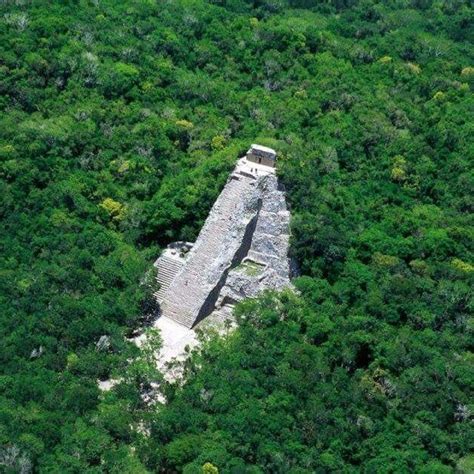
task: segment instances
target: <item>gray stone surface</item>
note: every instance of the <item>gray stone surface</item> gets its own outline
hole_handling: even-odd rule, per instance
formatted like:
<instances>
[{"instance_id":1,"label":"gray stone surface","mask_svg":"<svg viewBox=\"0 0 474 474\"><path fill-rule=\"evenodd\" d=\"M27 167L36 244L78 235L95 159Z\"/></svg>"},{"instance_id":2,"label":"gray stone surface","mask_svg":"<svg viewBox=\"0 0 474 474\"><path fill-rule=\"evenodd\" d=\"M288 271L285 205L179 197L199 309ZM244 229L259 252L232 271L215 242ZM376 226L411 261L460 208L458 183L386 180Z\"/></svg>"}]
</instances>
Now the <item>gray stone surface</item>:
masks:
<instances>
[{"instance_id":1,"label":"gray stone surface","mask_svg":"<svg viewBox=\"0 0 474 474\"><path fill-rule=\"evenodd\" d=\"M185 261L185 257L181 257L179 254L165 251L163 255L159 258L155 264L158 270L157 277L157 281L159 285L159 289L155 294L157 301L161 304L166 293L166 292L183 266Z\"/></svg>"},{"instance_id":2,"label":"gray stone surface","mask_svg":"<svg viewBox=\"0 0 474 474\"><path fill-rule=\"evenodd\" d=\"M221 292L220 302L225 305L226 301L239 301L245 298L254 297L263 291L268 289L277 290L291 286L290 279L290 263L288 258L289 234L290 236L289 221L290 216L287 208L283 190L279 188L276 176L269 175L260 179L262 206L249 251L241 266L232 269L229 273L224 287ZM246 262L254 262L260 265L260 271L252 271L252 267L245 269Z\"/></svg>"},{"instance_id":3,"label":"gray stone surface","mask_svg":"<svg viewBox=\"0 0 474 474\"><path fill-rule=\"evenodd\" d=\"M160 290L156 293L162 315L190 329L218 308L223 314L229 313L226 305L257 294L266 289L279 289L290 285L288 253L289 233L289 216L283 191L279 186L274 168L253 163L241 158L212 209L193 247L185 256L170 255L170 248L157 262Z\"/></svg>"}]
</instances>

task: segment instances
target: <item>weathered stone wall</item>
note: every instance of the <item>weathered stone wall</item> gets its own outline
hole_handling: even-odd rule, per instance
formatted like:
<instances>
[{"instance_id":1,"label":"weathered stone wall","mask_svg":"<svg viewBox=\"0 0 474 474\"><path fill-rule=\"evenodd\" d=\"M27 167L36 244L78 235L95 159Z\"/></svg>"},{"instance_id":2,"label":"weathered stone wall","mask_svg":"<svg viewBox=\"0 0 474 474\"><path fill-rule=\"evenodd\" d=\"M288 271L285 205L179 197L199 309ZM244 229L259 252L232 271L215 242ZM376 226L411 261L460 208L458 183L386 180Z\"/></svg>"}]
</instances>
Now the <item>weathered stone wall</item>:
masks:
<instances>
[{"instance_id":1,"label":"weathered stone wall","mask_svg":"<svg viewBox=\"0 0 474 474\"><path fill-rule=\"evenodd\" d=\"M265 156L258 156L250 152L247 156L248 161L266 166L273 167L275 167L275 159L264 155Z\"/></svg>"},{"instance_id":2,"label":"weathered stone wall","mask_svg":"<svg viewBox=\"0 0 474 474\"><path fill-rule=\"evenodd\" d=\"M275 175L267 175L259 179L259 185L261 192L262 206L250 248L243 265L235 268L229 272L226 283L221 292L220 303L224 305L227 301L234 302L244 298L253 297L267 289L277 290L290 286L290 263L288 257L288 252L290 232L290 214L286 206L284 191L279 185ZM249 267L244 264L248 262L255 262L261 271L249 271Z\"/></svg>"}]
</instances>

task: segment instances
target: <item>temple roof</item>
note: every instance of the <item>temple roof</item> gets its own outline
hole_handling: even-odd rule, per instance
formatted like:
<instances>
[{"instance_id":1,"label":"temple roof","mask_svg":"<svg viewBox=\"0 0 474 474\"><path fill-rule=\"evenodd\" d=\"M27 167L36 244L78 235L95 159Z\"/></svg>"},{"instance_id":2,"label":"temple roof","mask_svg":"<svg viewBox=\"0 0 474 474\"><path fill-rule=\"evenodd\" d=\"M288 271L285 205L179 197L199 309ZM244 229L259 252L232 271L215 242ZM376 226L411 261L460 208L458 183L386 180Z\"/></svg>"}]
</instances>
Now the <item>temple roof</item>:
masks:
<instances>
[{"instance_id":1,"label":"temple roof","mask_svg":"<svg viewBox=\"0 0 474 474\"><path fill-rule=\"evenodd\" d=\"M270 154L275 155L276 155L276 151L274 149L260 145L256 144L252 144L251 146L251 150L255 150Z\"/></svg>"}]
</instances>

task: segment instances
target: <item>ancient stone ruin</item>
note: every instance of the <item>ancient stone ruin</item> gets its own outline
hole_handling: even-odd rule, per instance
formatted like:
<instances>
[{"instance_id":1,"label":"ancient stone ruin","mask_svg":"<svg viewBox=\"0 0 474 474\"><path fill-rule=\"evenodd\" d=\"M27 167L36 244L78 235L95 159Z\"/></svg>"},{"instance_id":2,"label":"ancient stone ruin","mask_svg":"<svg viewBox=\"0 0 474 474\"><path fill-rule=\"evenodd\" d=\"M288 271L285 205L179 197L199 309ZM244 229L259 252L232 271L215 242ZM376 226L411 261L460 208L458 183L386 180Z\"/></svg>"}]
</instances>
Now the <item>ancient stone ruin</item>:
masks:
<instances>
[{"instance_id":1,"label":"ancient stone ruin","mask_svg":"<svg viewBox=\"0 0 474 474\"><path fill-rule=\"evenodd\" d=\"M266 289L281 289L290 285L290 268L288 256L290 214L286 206L285 196L275 174L276 154L274 150L257 145L252 145L246 156L240 159L213 207L195 243L177 242L168 246L156 263L160 287L156 294L162 318L168 318L188 328L192 328L213 312L226 313L241 299L254 296Z\"/></svg>"}]
</instances>

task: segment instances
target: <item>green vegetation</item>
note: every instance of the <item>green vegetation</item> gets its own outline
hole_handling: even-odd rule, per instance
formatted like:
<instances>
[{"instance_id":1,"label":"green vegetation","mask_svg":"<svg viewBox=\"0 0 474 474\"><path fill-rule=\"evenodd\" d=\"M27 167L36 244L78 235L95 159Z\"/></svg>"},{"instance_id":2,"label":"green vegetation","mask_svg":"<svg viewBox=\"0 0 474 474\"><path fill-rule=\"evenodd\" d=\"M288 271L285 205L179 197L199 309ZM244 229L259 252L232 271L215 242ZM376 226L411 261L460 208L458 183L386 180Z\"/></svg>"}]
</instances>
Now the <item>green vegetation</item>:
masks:
<instances>
[{"instance_id":1,"label":"green vegetation","mask_svg":"<svg viewBox=\"0 0 474 474\"><path fill-rule=\"evenodd\" d=\"M0 471L52 473L143 473L147 472L228 473L290 472L443 473L472 471L474 377L472 295L474 273L473 162L474 11L468 0L283 0L69 1L47 2L3 2L0 8L0 167L1 204L0 310ZM236 160L252 141L272 146L280 152L279 170L292 210L292 250L303 274L296 282L300 294L267 295L238 307L239 328L225 339L209 337L201 350L188 360L184 385L166 385L167 406L148 408L140 396L160 376L154 368L155 336L141 352L126 339L152 310L149 270L161 247L173 240L193 240ZM112 376L121 380L110 392L101 395L96 382Z\"/></svg>"},{"instance_id":2,"label":"green vegetation","mask_svg":"<svg viewBox=\"0 0 474 474\"><path fill-rule=\"evenodd\" d=\"M263 272L265 266L259 263L249 260L247 260L241 264L236 268L240 271L241 271L250 276L256 276Z\"/></svg>"}]
</instances>

